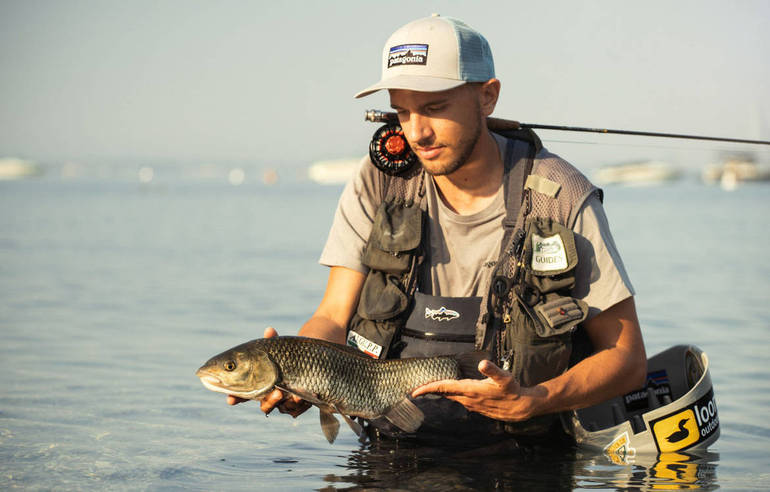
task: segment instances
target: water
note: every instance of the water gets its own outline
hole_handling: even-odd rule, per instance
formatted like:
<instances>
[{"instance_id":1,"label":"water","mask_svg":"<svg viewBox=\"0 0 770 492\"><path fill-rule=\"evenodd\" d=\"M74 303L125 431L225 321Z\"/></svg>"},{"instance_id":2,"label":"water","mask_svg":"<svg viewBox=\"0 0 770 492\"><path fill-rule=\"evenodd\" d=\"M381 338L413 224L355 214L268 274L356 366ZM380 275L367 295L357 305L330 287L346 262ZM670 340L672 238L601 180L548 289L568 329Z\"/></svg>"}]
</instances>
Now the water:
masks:
<instances>
[{"instance_id":1,"label":"water","mask_svg":"<svg viewBox=\"0 0 770 492\"><path fill-rule=\"evenodd\" d=\"M296 421L277 413L266 419L252 403L229 407L222 396L205 390L192 373L210 355L261 334L267 324L293 335L319 302L328 271L315 263L327 233L340 189L301 183L231 186L201 180L146 186L124 180L93 181L45 179L0 183L0 483L2 489L182 489L333 490L359 488L435 490L649 488L764 489L770 481L770 424L766 413L770 406L770 257L767 253L770 200L770 187L749 185L731 193L689 182L657 188L607 188L605 201L615 237L637 291L637 304L649 355L677 343L695 343L709 354L722 428L721 437L705 456L639 460L633 464L613 464L604 456L575 450L419 448L402 443L360 444L346 427L335 444L329 446L320 432L315 409Z\"/></svg>"}]
</instances>

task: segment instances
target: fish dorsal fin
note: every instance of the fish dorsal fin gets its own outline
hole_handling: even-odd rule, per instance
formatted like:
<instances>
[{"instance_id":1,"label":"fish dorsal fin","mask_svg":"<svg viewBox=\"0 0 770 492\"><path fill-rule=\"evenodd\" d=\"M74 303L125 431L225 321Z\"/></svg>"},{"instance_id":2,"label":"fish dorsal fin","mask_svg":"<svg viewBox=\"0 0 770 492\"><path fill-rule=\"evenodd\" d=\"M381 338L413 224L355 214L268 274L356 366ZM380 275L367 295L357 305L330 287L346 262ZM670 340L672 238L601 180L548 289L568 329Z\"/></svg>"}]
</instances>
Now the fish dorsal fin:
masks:
<instances>
[{"instance_id":1,"label":"fish dorsal fin","mask_svg":"<svg viewBox=\"0 0 770 492\"><path fill-rule=\"evenodd\" d=\"M330 413L321 409L320 414L320 424L324 435L329 443L333 443L337 437L340 425L338 420Z\"/></svg>"},{"instance_id":2,"label":"fish dorsal fin","mask_svg":"<svg viewBox=\"0 0 770 492\"><path fill-rule=\"evenodd\" d=\"M416 431L421 425L424 419L424 414L411 400L405 398L395 405L385 414L385 418L393 424L406 432L412 433Z\"/></svg>"}]
</instances>

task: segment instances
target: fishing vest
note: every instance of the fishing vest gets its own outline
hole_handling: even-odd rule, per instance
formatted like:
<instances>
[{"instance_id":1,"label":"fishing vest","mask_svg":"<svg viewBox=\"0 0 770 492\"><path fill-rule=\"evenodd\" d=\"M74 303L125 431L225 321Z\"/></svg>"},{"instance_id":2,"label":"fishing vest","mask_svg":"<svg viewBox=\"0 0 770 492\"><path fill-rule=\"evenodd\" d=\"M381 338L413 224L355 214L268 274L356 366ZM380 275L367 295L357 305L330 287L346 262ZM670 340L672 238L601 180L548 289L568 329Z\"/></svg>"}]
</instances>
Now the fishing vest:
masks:
<instances>
[{"instance_id":1,"label":"fishing vest","mask_svg":"<svg viewBox=\"0 0 770 492\"><path fill-rule=\"evenodd\" d=\"M347 331L347 343L377 358L398 358L406 345L405 339L456 341L456 351L487 350L503 369L510 371L522 386L532 386L562 374L578 358L573 351L573 340L577 326L587 317L588 307L583 301L571 297L578 257L572 228L583 203L593 194L603 196L579 171L562 159L543 151L539 138L530 130L497 131L508 139L503 180L506 214L502 223L504 232L498 260L492 274L485 278L473 334L438 333L404 328L410 315L424 308L417 290L417 274L426 259L428 236L425 179L430 179L419 165L404 176L385 176L382 197L363 255L363 262L370 270L363 286L358 305ZM522 435L543 433L554 424L558 415L544 415L519 423L501 423L507 432ZM581 348L580 358L587 355Z\"/></svg>"}]
</instances>

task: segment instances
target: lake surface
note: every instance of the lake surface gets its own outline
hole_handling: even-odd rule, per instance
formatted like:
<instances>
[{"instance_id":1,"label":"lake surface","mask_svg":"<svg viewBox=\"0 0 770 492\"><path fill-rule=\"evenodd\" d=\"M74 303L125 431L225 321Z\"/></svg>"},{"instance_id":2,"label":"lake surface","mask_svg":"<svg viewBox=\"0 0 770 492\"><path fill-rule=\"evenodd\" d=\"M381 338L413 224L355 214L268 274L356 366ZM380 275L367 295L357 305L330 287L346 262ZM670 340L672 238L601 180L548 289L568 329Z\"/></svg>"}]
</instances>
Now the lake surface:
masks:
<instances>
[{"instance_id":1,"label":"lake surface","mask_svg":"<svg viewBox=\"0 0 770 492\"><path fill-rule=\"evenodd\" d=\"M603 455L575 450L500 448L470 449L416 447L407 443L360 443L345 426L332 446L321 436L316 409L295 420L277 413L266 418L252 402L229 408L223 396L204 390L193 372L213 354L259 335L269 324L285 335L295 334L320 300L328 271L317 263L341 188L297 182L271 186L193 180L143 185L131 180L41 179L0 184L0 489L295 490L373 488L425 490L531 490L687 488L751 490L770 488L770 252L770 186L744 186L731 193L689 181L656 188L606 188L605 202L615 238L635 286L648 356L678 343L694 343L709 354L722 435L707 454L670 463L653 457L618 466Z\"/></svg>"}]
</instances>

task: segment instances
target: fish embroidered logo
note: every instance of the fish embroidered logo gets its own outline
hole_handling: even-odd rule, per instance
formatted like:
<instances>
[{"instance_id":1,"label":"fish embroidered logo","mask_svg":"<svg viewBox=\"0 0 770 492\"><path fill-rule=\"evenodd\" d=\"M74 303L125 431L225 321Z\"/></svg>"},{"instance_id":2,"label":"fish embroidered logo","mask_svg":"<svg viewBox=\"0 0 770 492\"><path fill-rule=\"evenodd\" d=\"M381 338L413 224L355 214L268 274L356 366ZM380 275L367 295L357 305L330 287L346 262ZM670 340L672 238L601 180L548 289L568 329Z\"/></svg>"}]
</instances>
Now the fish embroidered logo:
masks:
<instances>
[{"instance_id":1,"label":"fish embroidered logo","mask_svg":"<svg viewBox=\"0 0 770 492\"><path fill-rule=\"evenodd\" d=\"M405 65L427 65L428 49L428 44L405 44L391 47L389 51L388 64L388 68Z\"/></svg>"},{"instance_id":2,"label":"fish embroidered logo","mask_svg":"<svg viewBox=\"0 0 770 492\"><path fill-rule=\"evenodd\" d=\"M447 309L447 308L443 306L436 310L433 310L426 307L425 312L425 318L430 319L441 322L442 321L449 321L460 318L460 314L456 311Z\"/></svg>"},{"instance_id":3,"label":"fish embroidered logo","mask_svg":"<svg viewBox=\"0 0 770 492\"><path fill-rule=\"evenodd\" d=\"M653 423L653 431L657 443L661 452L673 452L684 448L698 441L701 437L693 410L689 408L657 422Z\"/></svg>"}]
</instances>

